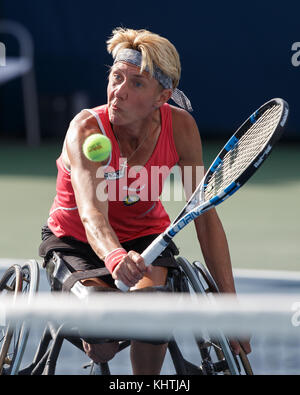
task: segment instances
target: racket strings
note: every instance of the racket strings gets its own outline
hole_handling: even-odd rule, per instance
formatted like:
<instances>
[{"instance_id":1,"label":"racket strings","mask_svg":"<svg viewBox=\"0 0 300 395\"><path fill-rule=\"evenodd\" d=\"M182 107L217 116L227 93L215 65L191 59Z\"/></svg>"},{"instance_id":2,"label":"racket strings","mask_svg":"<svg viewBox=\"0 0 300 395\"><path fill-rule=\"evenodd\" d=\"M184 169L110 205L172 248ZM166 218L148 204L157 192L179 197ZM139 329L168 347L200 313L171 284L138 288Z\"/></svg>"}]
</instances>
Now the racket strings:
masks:
<instances>
[{"instance_id":1,"label":"racket strings","mask_svg":"<svg viewBox=\"0 0 300 395\"><path fill-rule=\"evenodd\" d=\"M205 190L205 201L209 200L223 191L244 172L257 156L265 147L273 134L280 120L282 113L282 107L279 105L274 105L265 111L256 122L255 121L239 140L235 147L225 154L225 155L217 169L212 175Z\"/></svg>"}]
</instances>

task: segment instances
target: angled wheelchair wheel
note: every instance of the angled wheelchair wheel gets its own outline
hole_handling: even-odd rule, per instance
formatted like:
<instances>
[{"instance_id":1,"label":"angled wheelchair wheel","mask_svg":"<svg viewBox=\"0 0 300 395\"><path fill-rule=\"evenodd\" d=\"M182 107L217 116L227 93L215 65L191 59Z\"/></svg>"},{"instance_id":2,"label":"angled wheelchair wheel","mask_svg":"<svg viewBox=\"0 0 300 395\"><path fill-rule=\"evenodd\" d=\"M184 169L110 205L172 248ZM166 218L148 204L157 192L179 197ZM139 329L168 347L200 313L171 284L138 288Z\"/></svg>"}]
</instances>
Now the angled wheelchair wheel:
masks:
<instances>
[{"instance_id":1,"label":"angled wheelchair wheel","mask_svg":"<svg viewBox=\"0 0 300 395\"><path fill-rule=\"evenodd\" d=\"M196 273L203 285L207 294L214 293L219 293L218 288L214 280L205 266L201 262L195 261L192 265ZM241 372L247 375L253 375L253 371L251 365L245 352L242 349L237 357L234 354L234 359L238 358L241 368ZM224 358L224 354L220 353L220 359Z\"/></svg>"},{"instance_id":2,"label":"angled wheelchair wheel","mask_svg":"<svg viewBox=\"0 0 300 395\"><path fill-rule=\"evenodd\" d=\"M11 323L4 322L0 329L0 348L1 346L0 355L0 374L2 374L8 366L10 366L13 354L11 350L13 349L15 343L14 332L14 328L9 324ZM18 293L22 291L22 273L20 265L14 265L7 269L0 281L0 289L1 295L10 295L15 298ZM12 348L10 347L12 343Z\"/></svg>"},{"instance_id":3,"label":"angled wheelchair wheel","mask_svg":"<svg viewBox=\"0 0 300 395\"><path fill-rule=\"evenodd\" d=\"M23 322L13 327L8 321L2 331L0 342L1 347L0 356L0 374L11 375L17 375L23 355L25 350L30 329L29 323ZM10 293L16 296L19 293L27 294L29 303L33 295L37 292L39 283L39 270L38 263L34 260L30 260L21 266L17 265L14 265L7 270L0 281L0 292L10 294Z\"/></svg>"},{"instance_id":4,"label":"angled wheelchair wheel","mask_svg":"<svg viewBox=\"0 0 300 395\"><path fill-rule=\"evenodd\" d=\"M195 341L198 347L201 361L199 367L201 374L208 375L236 375L245 374L249 375L253 374L251 367L246 354L242 352L239 358L232 351L228 340L221 331L217 339L210 337L209 334L205 334L201 337L199 336L195 337ZM178 291L205 295L209 298L211 293L218 292L217 286L207 269L201 263L197 262L191 264L184 258L178 256L177 262L181 271L181 279Z\"/></svg>"},{"instance_id":5,"label":"angled wheelchair wheel","mask_svg":"<svg viewBox=\"0 0 300 395\"><path fill-rule=\"evenodd\" d=\"M23 285L22 292L28 294L29 303L33 295L38 291L39 283L39 266L36 260L29 260L22 265L22 271Z\"/></svg>"}]
</instances>

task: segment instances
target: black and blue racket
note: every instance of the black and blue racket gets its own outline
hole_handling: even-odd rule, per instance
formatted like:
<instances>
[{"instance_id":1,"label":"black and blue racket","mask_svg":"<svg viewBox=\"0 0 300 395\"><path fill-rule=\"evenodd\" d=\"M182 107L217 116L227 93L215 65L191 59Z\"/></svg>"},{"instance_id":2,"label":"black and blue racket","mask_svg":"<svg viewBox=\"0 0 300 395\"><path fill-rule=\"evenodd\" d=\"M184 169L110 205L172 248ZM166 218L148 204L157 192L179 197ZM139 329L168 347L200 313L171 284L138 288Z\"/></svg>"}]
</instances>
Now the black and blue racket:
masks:
<instances>
[{"instance_id":1,"label":"black and blue racket","mask_svg":"<svg viewBox=\"0 0 300 395\"><path fill-rule=\"evenodd\" d=\"M144 259L146 266L150 265L162 252L166 247L174 236L189 223L203 213L218 205L234 194L256 171L268 157L274 145L282 135L289 113L289 108L287 103L279 98L271 100L263 105L249 117L229 140L213 162L188 202L181 212L164 233L157 237L141 255ZM116 284L118 288L124 291L128 290L128 287L120 281L116 280Z\"/></svg>"}]
</instances>

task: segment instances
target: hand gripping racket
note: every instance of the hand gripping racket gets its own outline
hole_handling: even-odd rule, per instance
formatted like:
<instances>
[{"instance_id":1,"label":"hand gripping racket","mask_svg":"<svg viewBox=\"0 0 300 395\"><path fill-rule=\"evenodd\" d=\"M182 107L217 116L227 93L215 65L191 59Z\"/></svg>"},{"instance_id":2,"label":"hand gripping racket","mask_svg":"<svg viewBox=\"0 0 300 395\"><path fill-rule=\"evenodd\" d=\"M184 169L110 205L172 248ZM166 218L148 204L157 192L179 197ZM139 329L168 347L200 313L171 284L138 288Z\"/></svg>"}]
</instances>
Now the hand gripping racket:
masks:
<instances>
[{"instance_id":1,"label":"hand gripping racket","mask_svg":"<svg viewBox=\"0 0 300 395\"><path fill-rule=\"evenodd\" d=\"M167 229L151 243L141 255L144 259L146 266L150 265L164 250L174 236L190 222L205 212L221 203L231 196L250 178L266 159L269 155L274 145L278 140L283 132L284 126L287 120L289 112L288 104L280 98L276 98L271 100L263 105L249 117L229 140L213 162L188 202L177 217ZM128 288L123 282L116 280L116 286L125 292Z\"/></svg>"}]
</instances>

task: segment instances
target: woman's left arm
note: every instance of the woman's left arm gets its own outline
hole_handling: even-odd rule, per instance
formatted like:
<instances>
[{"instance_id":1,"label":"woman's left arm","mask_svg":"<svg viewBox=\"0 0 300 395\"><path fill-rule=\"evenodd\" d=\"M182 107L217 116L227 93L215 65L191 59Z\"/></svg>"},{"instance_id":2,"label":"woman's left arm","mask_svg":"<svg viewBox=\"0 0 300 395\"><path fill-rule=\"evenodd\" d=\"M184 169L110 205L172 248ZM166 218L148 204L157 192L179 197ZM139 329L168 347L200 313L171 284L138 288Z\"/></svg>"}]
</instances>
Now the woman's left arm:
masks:
<instances>
[{"instance_id":1,"label":"woman's left arm","mask_svg":"<svg viewBox=\"0 0 300 395\"><path fill-rule=\"evenodd\" d=\"M226 237L222 224L215 209L213 208L200 216L194 221L199 242L206 264L209 270L217 284L220 292L235 293L235 289L228 243ZM181 169L182 178L187 200L189 199L191 192L193 192L204 174L204 167L202 153L202 145L199 130L193 117L185 111L172 107L173 121L173 129L175 145L179 156L179 160L178 164ZM187 170L191 172L191 176L187 177ZM200 178L198 174L202 174Z\"/></svg>"},{"instance_id":2,"label":"woman's left arm","mask_svg":"<svg viewBox=\"0 0 300 395\"><path fill-rule=\"evenodd\" d=\"M235 287L228 244L222 224L214 207L194 220L198 238L205 262L221 293L235 293ZM173 129L175 145L179 156L179 160L178 164L181 168L182 178L187 200L195 189L201 180L198 179L197 174L201 173L204 175L204 167L202 153L202 145L199 131L195 121L191 115L183 110L173 107ZM234 339L230 341L232 348L236 354L239 354L241 346L247 354L251 352L251 347L248 339ZM192 175L186 179L184 170L186 166L190 166L189 171L192 171ZM191 178L191 185L187 185Z\"/></svg>"}]
</instances>

